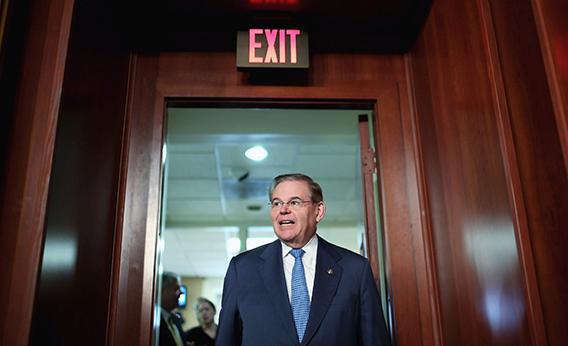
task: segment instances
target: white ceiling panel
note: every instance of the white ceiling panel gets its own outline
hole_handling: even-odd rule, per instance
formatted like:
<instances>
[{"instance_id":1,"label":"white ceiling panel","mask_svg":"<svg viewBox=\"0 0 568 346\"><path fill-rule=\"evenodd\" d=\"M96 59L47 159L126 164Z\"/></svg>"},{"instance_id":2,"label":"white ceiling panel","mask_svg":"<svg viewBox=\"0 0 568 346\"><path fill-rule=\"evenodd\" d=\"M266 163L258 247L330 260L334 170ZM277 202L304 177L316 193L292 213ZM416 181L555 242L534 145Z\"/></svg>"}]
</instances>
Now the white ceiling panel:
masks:
<instances>
[{"instance_id":1,"label":"white ceiling panel","mask_svg":"<svg viewBox=\"0 0 568 346\"><path fill-rule=\"evenodd\" d=\"M245 201L239 200L230 200L226 202L227 206L227 216L236 220L248 219L269 220L270 216L270 208L268 205L268 198L260 200L249 200Z\"/></svg>"},{"instance_id":2,"label":"white ceiling panel","mask_svg":"<svg viewBox=\"0 0 568 346\"><path fill-rule=\"evenodd\" d=\"M313 143L313 142L308 145L301 145L298 149L298 154L329 154L331 153L335 155L346 155L350 157L354 157L358 152L358 146L357 137L354 135L350 137L334 138L333 136L329 136L332 138L320 138L323 143L319 144ZM342 143L345 141L351 143Z\"/></svg>"},{"instance_id":3,"label":"white ceiling panel","mask_svg":"<svg viewBox=\"0 0 568 346\"><path fill-rule=\"evenodd\" d=\"M266 166L264 165L256 167L250 171L251 178L264 179L271 181L276 176L283 173L293 173L297 172L297 168L295 164L290 165L276 165Z\"/></svg>"},{"instance_id":4,"label":"white ceiling panel","mask_svg":"<svg viewBox=\"0 0 568 346\"><path fill-rule=\"evenodd\" d=\"M190 108L168 108L168 136L186 136L206 134L291 134L295 135L305 133L313 135L349 134L358 133L358 114L369 113L361 110L338 110L268 109L254 108L238 109Z\"/></svg>"},{"instance_id":5,"label":"white ceiling panel","mask_svg":"<svg viewBox=\"0 0 568 346\"><path fill-rule=\"evenodd\" d=\"M184 252L186 250L182 247L176 247L178 248L171 247L171 243L165 243L167 244L164 248L164 254L163 258L165 264L182 263L190 260L195 254L190 253L186 256Z\"/></svg>"},{"instance_id":6,"label":"white ceiling panel","mask_svg":"<svg viewBox=\"0 0 568 346\"><path fill-rule=\"evenodd\" d=\"M191 178L208 178L215 177L217 172L215 156L212 154L201 154L179 153L172 153L168 155L168 178L180 178L184 179Z\"/></svg>"},{"instance_id":7,"label":"white ceiling panel","mask_svg":"<svg viewBox=\"0 0 568 346\"><path fill-rule=\"evenodd\" d=\"M314 177L318 177L319 180L333 178L354 178L358 168L358 163L354 155L337 154L329 151L328 153L315 155L306 154L298 155L297 160L297 166L301 171L305 172Z\"/></svg>"},{"instance_id":8,"label":"white ceiling panel","mask_svg":"<svg viewBox=\"0 0 568 346\"><path fill-rule=\"evenodd\" d=\"M185 215L189 218L196 217L205 217L209 219L214 218L212 219L218 218L223 215L222 210L221 202L212 200L194 200L196 199L188 200L185 199L181 200L168 200L167 207L167 214L174 216Z\"/></svg>"},{"instance_id":9,"label":"white ceiling panel","mask_svg":"<svg viewBox=\"0 0 568 346\"><path fill-rule=\"evenodd\" d=\"M167 148L168 152L178 154L207 154L209 155L214 153L215 143L211 141L188 141L186 136L182 136L176 139L177 136L169 135ZM190 140L193 137L189 137Z\"/></svg>"},{"instance_id":10,"label":"white ceiling panel","mask_svg":"<svg viewBox=\"0 0 568 346\"><path fill-rule=\"evenodd\" d=\"M202 200L204 199L219 200L219 196L220 192L219 187L219 181L213 177L213 179L175 179L173 178L168 180L168 190L167 195L169 199L179 199L183 198L188 199L198 199Z\"/></svg>"}]
</instances>

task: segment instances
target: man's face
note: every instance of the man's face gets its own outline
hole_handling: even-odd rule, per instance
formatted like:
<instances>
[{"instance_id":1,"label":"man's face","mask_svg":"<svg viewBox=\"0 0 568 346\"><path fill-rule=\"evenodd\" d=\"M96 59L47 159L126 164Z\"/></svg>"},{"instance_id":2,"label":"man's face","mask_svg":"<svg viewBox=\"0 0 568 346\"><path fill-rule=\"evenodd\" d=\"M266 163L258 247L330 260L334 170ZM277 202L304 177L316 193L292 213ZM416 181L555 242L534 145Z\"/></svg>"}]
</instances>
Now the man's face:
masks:
<instances>
[{"instance_id":1,"label":"man's face","mask_svg":"<svg viewBox=\"0 0 568 346\"><path fill-rule=\"evenodd\" d=\"M172 310L178 306L178 300L181 294L181 289L180 291L181 284L178 279L178 282L171 282L168 284L163 285L162 290L161 300L161 304L164 309L168 311Z\"/></svg>"},{"instance_id":2,"label":"man's face","mask_svg":"<svg viewBox=\"0 0 568 346\"><path fill-rule=\"evenodd\" d=\"M273 226L275 233L279 239L292 248L301 248L307 243L316 232L317 224L323 217L325 213L325 206L323 202L303 203L297 208L291 208L289 204L284 204L280 207L276 207L272 208L271 214ZM288 202L292 200L296 200L311 201L310 191L307 183L303 181L283 181L274 188L272 196L272 201L279 200L283 202Z\"/></svg>"}]
</instances>

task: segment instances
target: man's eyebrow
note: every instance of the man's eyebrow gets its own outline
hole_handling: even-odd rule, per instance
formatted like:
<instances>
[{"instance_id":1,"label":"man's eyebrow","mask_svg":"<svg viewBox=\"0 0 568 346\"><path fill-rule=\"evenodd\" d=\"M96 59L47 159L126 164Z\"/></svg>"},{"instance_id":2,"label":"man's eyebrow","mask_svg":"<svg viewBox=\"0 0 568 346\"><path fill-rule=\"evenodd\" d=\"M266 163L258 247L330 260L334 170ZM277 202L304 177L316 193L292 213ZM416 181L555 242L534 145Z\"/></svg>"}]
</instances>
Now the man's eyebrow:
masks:
<instances>
[{"instance_id":1,"label":"man's eyebrow","mask_svg":"<svg viewBox=\"0 0 568 346\"><path fill-rule=\"evenodd\" d=\"M288 200L298 199L303 200L300 196L293 196ZM272 201L277 200L282 200L281 198L275 197L272 200Z\"/></svg>"},{"instance_id":2,"label":"man's eyebrow","mask_svg":"<svg viewBox=\"0 0 568 346\"><path fill-rule=\"evenodd\" d=\"M296 198L302 199L302 197L298 196L293 196L288 200ZM273 200L277 199L281 200L283 199L279 197L275 197L271 199L273 199Z\"/></svg>"},{"instance_id":3,"label":"man's eyebrow","mask_svg":"<svg viewBox=\"0 0 568 346\"><path fill-rule=\"evenodd\" d=\"M304 199L302 197L298 196L293 196L289 198L288 201L292 201L296 199L298 199L302 201L304 201ZM272 199L273 201L276 200L282 201L282 199L277 197Z\"/></svg>"}]
</instances>

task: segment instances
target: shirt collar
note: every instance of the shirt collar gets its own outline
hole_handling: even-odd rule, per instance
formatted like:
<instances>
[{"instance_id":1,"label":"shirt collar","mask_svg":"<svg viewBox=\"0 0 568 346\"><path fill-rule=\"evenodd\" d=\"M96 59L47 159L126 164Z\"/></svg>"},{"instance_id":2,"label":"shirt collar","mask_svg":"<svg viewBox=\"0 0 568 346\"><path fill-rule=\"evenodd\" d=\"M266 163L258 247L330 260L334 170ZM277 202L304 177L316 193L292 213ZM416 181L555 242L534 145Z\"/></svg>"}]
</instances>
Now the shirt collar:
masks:
<instances>
[{"instance_id":1,"label":"shirt collar","mask_svg":"<svg viewBox=\"0 0 568 346\"><path fill-rule=\"evenodd\" d=\"M301 248L307 253L313 253L317 248L318 243L318 239L317 234L312 235L314 236ZM286 257L293 248L292 248L281 241L282 249L282 257Z\"/></svg>"}]
</instances>

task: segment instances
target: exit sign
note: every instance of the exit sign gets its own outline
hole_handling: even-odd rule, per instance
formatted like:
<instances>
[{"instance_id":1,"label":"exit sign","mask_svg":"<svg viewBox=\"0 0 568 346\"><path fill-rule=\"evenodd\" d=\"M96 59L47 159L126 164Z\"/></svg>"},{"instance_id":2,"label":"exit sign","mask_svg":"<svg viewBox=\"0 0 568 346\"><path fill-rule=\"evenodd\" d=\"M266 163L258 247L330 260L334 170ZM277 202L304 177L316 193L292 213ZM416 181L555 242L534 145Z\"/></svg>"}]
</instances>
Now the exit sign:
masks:
<instances>
[{"instance_id":1,"label":"exit sign","mask_svg":"<svg viewBox=\"0 0 568 346\"><path fill-rule=\"evenodd\" d=\"M309 67L308 34L300 29L266 29L257 28L246 31L237 32L237 68L294 68L305 69Z\"/></svg>"}]
</instances>

